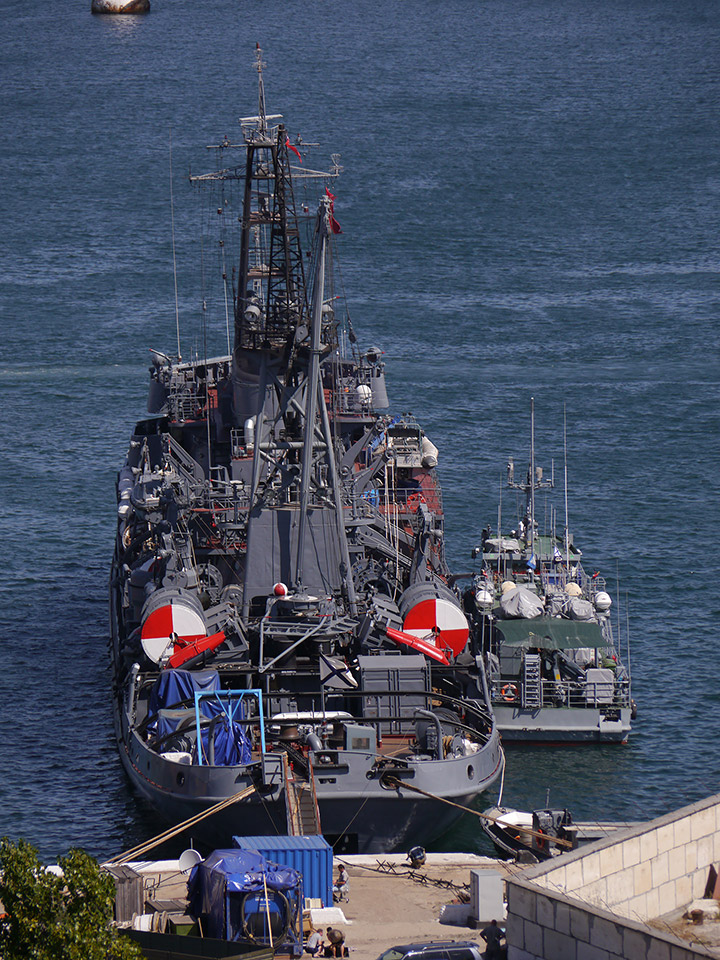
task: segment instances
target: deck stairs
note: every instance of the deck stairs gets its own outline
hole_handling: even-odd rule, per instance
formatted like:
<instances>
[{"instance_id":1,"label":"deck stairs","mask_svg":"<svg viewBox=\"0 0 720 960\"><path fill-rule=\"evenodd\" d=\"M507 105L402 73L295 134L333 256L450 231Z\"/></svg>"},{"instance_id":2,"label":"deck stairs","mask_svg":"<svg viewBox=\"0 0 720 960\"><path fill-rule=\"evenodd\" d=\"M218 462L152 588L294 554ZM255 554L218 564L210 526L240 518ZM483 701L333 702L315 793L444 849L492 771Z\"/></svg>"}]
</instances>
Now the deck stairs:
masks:
<instances>
[{"instance_id":1,"label":"deck stairs","mask_svg":"<svg viewBox=\"0 0 720 960\"><path fill-rule=\"evenodd\" d=\"M524 659L523 706L527 708L539 708L541 705L541 658L539 654L534 654L526 653Z\"/></svg>"},{"instance_id":2,"label":"deck stairs","mask_svg":"<svg viewBox=\"0 0 720 960\"><path fill-rule=\"evenodd\" d=\"M286 755L284 764L287 823L287 831L289 836L303 836L318 835L322 833L312 764L308 763L305 770L300 770L296 764L291 764Z\"/></svg>"}]
</instances>

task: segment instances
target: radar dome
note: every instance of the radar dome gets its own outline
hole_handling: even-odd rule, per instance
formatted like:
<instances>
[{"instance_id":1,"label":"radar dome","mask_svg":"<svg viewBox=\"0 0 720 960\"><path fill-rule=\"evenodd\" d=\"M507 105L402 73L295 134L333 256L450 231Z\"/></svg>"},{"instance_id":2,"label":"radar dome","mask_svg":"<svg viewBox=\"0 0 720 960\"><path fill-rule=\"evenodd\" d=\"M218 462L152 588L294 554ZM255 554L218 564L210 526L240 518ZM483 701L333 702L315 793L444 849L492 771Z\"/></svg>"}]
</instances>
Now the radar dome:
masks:
<instances>
[{"instance_id":1,"label":"radar dome","mask_svg":"<svg viewBox=\"0 0 720 960\"><path fill-rule=\"evenodd\" d=\"M475 603L478 609L487 609L492 607L494 600L492 592L485 588L480 588L475 593Z\"/></svg>"},{"instance_id":2,"label":"radar dome","mask_svg":"<svg viewBox=\"0 0 720 960\"><path fill-rule=\"evenodd\" d=\"M365 384L359 384L356 389L357 400L362 404L369 404L372 398L372 388Z\"/></svg>"},{"instance_id":3,"label":"radar dome","mask_svg":"<svg viewBox=\"0 0 720 960\"><path fill-rule=\"evenodd\" d=\"M594 598L594 604L597 611L603 613L609 611L612 605L612 600L609 594L604 591L599 591Z\"/></svg>"}]
</instances>

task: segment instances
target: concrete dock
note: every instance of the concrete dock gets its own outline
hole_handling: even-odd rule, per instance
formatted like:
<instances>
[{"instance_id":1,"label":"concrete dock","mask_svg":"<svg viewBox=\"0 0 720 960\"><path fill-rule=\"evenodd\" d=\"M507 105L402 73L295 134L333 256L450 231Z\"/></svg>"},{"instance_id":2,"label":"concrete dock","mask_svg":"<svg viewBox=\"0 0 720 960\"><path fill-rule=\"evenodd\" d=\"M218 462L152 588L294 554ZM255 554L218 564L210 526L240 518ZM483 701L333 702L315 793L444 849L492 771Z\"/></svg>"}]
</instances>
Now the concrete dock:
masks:
<instances>
[{"instance_id":1,"label":"concrete dock","mask_svg":"<svg viewBox=\"0 0 720 960\"><path fill-rule=\"evenodd\" d=\"M427 854L426 864L417 871L410 870L406 855L349 856L336 858L335 863L344 862L349 876L349 901L338 904L348 921L348 925L334 924L344 929L351 960L375 960L388 948L396 944L433 939L473 940L483 944L478 931L466 926L454 926L439 922L442 906L458 900L458 888L469 889L470 871L476 869L499 871L503 874L519 868L503 861L467 854ZM390 865L395 873L382 868L382 864Z\"/></svg>"}]
</instances>

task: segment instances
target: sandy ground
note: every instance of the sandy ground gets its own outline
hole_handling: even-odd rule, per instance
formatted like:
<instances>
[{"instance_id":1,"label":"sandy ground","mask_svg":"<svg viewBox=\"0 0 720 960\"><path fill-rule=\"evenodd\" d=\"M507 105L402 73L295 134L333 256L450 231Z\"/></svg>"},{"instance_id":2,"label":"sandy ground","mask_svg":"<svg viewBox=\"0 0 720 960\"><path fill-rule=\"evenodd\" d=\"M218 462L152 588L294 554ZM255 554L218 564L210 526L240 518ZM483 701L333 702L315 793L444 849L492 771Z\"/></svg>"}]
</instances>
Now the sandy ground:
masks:
<instances>
[{"instance_id":1,"label":"sandy ground","mask_svg":"<svg viewBox=\"0 0 720 960\"><path fill-rule=\"evenodd\" d=\"M335 859L336 871L340 860L345 863L349 877L349 902L339 904L349 924L334 922L330 924L344 930L351 960L375 960L388 948L397 944L429 940L474 940L484 946L478 931L469 927L441 924L438 918L443 905L457 900L457 892L434 885L433 880L450 881L461 886L466 885L469 893L470 870L476 868L504 871L504 863L486 858L459 854L429 855L427 864L416 873L429 881L424 884L412 878L405 856L351 857ZM397 876L381 871L377 863L391 863L397 871Z\"/></svg>"}]
</instances>

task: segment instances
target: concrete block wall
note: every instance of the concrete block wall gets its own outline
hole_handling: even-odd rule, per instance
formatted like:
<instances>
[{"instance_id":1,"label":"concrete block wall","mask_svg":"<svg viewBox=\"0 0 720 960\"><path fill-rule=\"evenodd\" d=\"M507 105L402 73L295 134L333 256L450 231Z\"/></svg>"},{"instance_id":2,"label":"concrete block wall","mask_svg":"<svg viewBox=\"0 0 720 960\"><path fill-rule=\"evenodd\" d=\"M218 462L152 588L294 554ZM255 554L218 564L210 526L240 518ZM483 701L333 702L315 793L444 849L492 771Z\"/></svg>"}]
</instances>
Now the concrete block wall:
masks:
<instances>
[{"instance_id":1,"label":"concrete block wall","mask_svg":"<svg viewBox=\"0 0 720 960\"><path fill-rule=\"evenodd\" d=\"M509 877L507 881L508 909L506 932L508 947L508 960L697 960L701 958L717 958L717 954L680 940L673 936L572 899L560 893L543 889L518 877Z\"/></svg>"},{"instance_id":2,"label":"concrete block wall","mask_svg":"<svg viewBox=\"0 0 720 960\"><path fill-rule=\"evenodd\" d=\"M530 868L507 880L508 914L507 926L508 960L682 960L715 955L648 926L644 922L676 910L703 895L710 864L720 865L720 794L650 822L626 830L559 858Z\"/></svg>"},{"instance_id":3,"label":"concrete block wall","mask_svg":"<svg viewBox=\"0 0 720 960\"><path fill-rule=\"evenodd\" d=\"M703 895L710 866L720 864L720 794L649 822L623 831L560 858L558 862L549 861L527 871L525 876L541 886L569 894L574 898L624 917L642 922L668 913Z\"/></svg>"}]
</instances>

